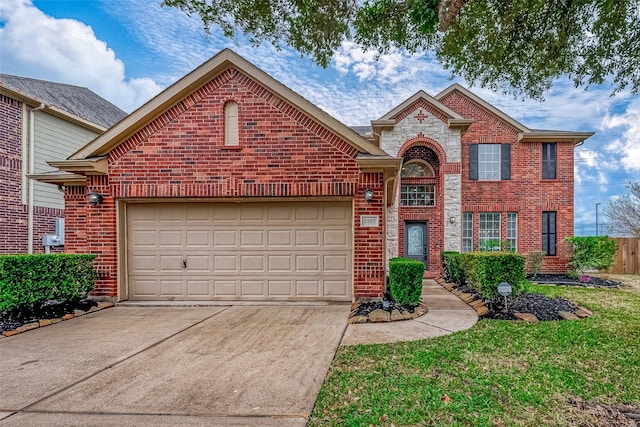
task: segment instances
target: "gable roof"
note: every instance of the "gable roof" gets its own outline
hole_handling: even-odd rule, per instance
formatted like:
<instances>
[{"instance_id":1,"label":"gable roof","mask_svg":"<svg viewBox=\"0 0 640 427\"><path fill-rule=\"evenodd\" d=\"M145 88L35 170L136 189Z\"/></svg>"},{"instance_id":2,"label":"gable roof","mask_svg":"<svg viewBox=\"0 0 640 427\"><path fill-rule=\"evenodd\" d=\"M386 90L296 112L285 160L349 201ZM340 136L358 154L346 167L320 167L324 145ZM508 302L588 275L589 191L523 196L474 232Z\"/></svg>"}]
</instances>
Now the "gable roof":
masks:
<instances>
[{"instance_id":1,"label":"gable roof","mask_svg":"<svg viewBox=\"0 0 640 427\"><path fill-rule=\"evenodd\" d=\"M440 100L452 92L457 91L477 105L507 123L520 132L530 132L530 129L497 108L487 102L469 90L457 83L454 83L435 96L436 99Z\"/></svg>"},{"instance_id":2,"label":"gable roof","mask_svg":"<svg viewBox=\"0 0 640 427\"><path fill-rule=\"evenodd\" d=\"M531 129L522 124L497 108L487 102L459 84L455 82L434 97L439 100L443 98L455 90L474 103L510 125L518 131L518 141L525 142L543 142L570 141L577 145L581 144L588 138L594 135L594 132L585 132L563 131L551 130Z\"/></svg>"},{"instance_id":3,"label":"gable roof","mask_svg":"<svg viewBox=\"0 0 640 427\"><path fill-rule=\"evenodd\" d=\"M6 74L0 74L0 87L7 89L15 93L38 103L42 103L48 106L57 108L87 121L98 125L103 128L108 128L125 117L127 113L87 88L71 85Z\"/></svg>"},{"instance_id":4,"label":"gable roof","mask_svg":"<svg viewBox=\"0 0 640 427\"><path fill-rule=\"evenodd\" d=\"M369 142L356 132L264 72L231 50L226 48L166 89L148 102L69 157L69 161L94 158L107 155L110 151L125 141L142 127L227 69L234 68L264 87L277 97L287 102L336 134L355 148L361 153L388 157L387 153Z\"/></svg>"},{"instance_id":5,"label":"gable roof","mask_svg":"<svg viewBox=\"0 0 640 427\"><path fill-rule=\"evenodd\" d=\"M381 117L379 120L388 120L392 119L414 103L421 99L431 105L450 119L464 119L463 117L440 102L435 98L429 95L421 89L412 96Z\"/></svg>"}]
</instances>

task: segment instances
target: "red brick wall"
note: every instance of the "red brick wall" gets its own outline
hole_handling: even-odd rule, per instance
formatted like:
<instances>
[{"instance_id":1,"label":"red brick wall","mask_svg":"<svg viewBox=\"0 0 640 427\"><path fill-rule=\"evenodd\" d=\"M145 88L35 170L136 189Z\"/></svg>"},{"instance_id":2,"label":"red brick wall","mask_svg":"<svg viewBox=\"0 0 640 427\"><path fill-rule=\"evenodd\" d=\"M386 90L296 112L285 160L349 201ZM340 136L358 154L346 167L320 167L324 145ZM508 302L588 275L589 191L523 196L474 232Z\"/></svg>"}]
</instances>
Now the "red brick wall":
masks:
<instances>
[{"instance_id":1,"label":"red brick wall","mask_svg":"<svg viewBox=\"0 0 640 427\"><path fill-rule=\"evenodd\" d=\"M557 180L542 180L542 143L521 143L517 141L518 131L454 91L443 98L441 102L464 117L475 121L462 138L462 212L474 212L474 247L478 246L478 212L501 212L501 239L506 240L506 213L511 212L518 212L518 252L525 254L531 251L538 251L542 249L541 229L543 211L557 211L557 256L546 257L543 268L547 272L557 272L566 271L567 258L563 243L564 238L573 235L574 208L573 151L573 142L559 142L557 148ZM470 143L511 143L511 179L498 181L469 181L469 147Z\"/></svg>"},{"instance_id":2,"label":"red brick wall","mask_svg":"<svg viewBox=\"0 0 640 427\"><path fill-rule=\"evenodd\" d=\"M26 253L28 249L28 215L27 206L22 203L22 103L6 96L0 94L0 229L5 232L0 248L0 254L7 254ZM65 211L58 209L34 207L34 219L33 248L36 253L43 253L42 236L46 234L53 234L55 230L55 217L63 217ZM54 251L61 251L61 248L55 248Z\"/></svg>"},{"instance_id":3,"label":"red brick wall","mask_svg":"<svg viewBox=\"0 0 640 427\"><path fill-rule=\"evenodd\" d=\"M86 215L86 239L72 242L68 249L74 251L85 247L91 253L98 254L97 263L102 273L94 294L112 296L117 295L116 258L116 200L131 198L181 197L213 200L217 198L278 197L285 198L327 196L354 197L354 296L381 296L384 279L382 209L383 179L381 174L361 174L356 161L357 150L346 142L236 70L230 68L157 118L112 151L109 156L109 177L92 177L87 188L105 195L103 205L83 208ZM239 147L224 146L224 103L230 100L238 103ZM377 229L359 229L360 214L379 214L382 226ZM83 207L69 205L68 226L77 229ZM365 188L372 188L377 194L376 201L364 204L362 194Z\"/></svg>"}]
</instances>

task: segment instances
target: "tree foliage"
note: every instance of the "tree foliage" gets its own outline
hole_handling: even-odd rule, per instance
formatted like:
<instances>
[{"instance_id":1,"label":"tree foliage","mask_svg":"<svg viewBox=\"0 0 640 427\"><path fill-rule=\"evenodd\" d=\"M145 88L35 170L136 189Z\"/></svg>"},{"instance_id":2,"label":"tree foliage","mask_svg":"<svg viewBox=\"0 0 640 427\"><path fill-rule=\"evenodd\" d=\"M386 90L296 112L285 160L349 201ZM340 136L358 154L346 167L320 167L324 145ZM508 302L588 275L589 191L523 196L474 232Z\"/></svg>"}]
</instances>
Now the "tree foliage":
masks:
<instances>
[{"instance_id":1,"label":"tree foliage","mask_svg":"<svg viewBox=\"0 0 640 427\"><path fill-rule=\"evenodd\" d=\"M609 231L612 235L634 237L640 238L640 181L627 183L628 194L609 200L604 209L604 213L608 220Z\"/></svg>"},{"instance_id":2,"label":"tree foliage","mask_svg":"<svg viewBox=\"0 0 640 427\"><path fill-rule=\"evenodd\" d=\"M569 76L577 86L588 86L612 80L615 92L627 88L636 93L640 91L640 0L468 0L445 32L437 32L439 10L448 3L444 0L275 0L163 0L164 5L180 8L188 14L200 16L207 31L213 26L219 26L227 37L233 37L236 31L248 35L253 43L269 42L276 46L287 45L310 57L320 65L327 66L343 41L352 39L364 48L384 53L395 47L411 52L432 50L445 67L470 82L502 92L541 98L559 76Z\"/></svg>"}]
</instances>

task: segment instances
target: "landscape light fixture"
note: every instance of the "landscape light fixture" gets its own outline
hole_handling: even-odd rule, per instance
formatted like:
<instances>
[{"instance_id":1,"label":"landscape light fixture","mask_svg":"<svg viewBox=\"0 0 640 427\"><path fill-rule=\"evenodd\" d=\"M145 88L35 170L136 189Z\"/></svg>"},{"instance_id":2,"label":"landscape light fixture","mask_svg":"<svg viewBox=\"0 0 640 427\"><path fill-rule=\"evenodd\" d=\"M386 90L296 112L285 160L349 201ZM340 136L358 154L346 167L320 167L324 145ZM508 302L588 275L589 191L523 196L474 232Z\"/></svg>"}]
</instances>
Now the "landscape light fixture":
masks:
<instances>
[{"instance_id":1,"label":"landscape light fixture","mask_svg":"<svg viewBox=\"0 0 640 427\"><path fill-rule=\"evenodd\" d=\"M95 206L99 204L102 204L103 200L103 196L93 191L92 191L88 193L88 197L89 203L93 206Z\"/></svg>"},{"instance_id":2,"label":"landscape light fixture","mask_svg":"<svg viewBox=\"0 0 640 427\"><path fill-rule=\"evenodd\" d=\"M374 191L370 189L366 189L364 192L364 198L366 202L372 202L374 197Z\"/></svg>"}]
</instances>

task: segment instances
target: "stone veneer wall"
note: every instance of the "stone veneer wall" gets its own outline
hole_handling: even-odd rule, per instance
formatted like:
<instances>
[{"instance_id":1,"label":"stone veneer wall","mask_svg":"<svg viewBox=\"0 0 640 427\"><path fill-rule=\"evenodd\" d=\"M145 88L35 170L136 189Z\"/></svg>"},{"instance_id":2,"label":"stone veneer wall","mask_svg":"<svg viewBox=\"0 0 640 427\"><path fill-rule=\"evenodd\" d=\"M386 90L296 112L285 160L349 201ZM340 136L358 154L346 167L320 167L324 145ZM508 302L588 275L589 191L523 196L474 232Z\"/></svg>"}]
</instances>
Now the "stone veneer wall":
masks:
<instances>
[{"instance_id":1,"label":"stone veneer wall","mask_svg":"<svg viewBox=\"0 0 640 427\"><path fill-rule=\"evenodd\" d=\"M399 187L395 204L387 209L386 234L387 241L386 254L386 263L391 258L403 255L404 249L404 220L429 220L429 275L438 275L440 271L440 251L445 250L459 250L461 235L461 178L460 174L461 144L460 130L450 129L446 123L447 118L424 101L420 99L395 117L397 122L393 130L381 132L380 147L392 156L401 157L403 152L413 146L424 146L430 148L437 154L440 163L435 208L406 208L400 207ZM449 221L450 217L456 217L454 224Z\"/></svg>"}]
</instances>

